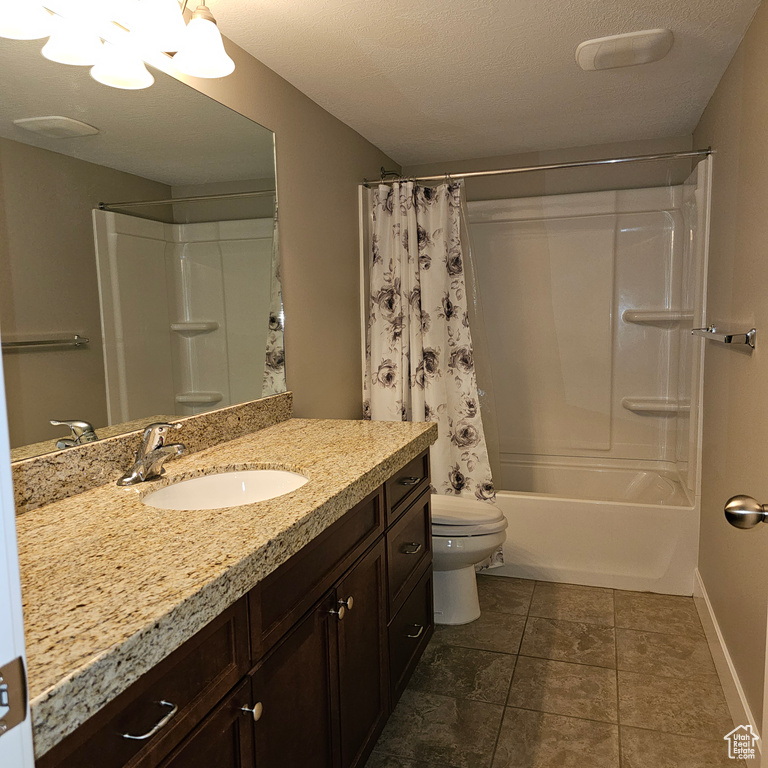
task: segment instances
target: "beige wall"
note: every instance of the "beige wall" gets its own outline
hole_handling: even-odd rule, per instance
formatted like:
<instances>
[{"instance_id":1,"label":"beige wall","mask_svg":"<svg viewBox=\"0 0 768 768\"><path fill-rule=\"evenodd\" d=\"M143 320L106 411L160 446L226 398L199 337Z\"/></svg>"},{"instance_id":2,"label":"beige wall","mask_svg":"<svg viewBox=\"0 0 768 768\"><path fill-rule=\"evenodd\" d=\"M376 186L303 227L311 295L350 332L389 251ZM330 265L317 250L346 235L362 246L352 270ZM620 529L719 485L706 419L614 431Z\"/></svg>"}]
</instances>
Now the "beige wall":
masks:
<instances>
[{"instance_id":1,"label":"beige wall","mask_svg":"<svg viewBox=\"0 0 768 768\"><path fill-rule=\"evenodd\" d=\"M471 178L467 180L467 195L469 200L484 200L660 186L681 183L691 173L692 165L690 159L671 162L654 162L542 172L535 172L495 177ZM468 160L407 166L403 168L403 174L416 176L517 167L688 150L693 147L690 135L665 139L636 141Z\"/></svg>"},{"instance_id":2,"label":"beige wall","mask_svg":"<svg viewBox=\"0 0 768 768\"><path fill-rule=\"evenodd\" d=\"M11 446L17 446L69 435L64 428L49 426L48 419L85 419L100 427L107 422L99 304L91 211L102 199L136 199L171 196L169 186L21 143L0 139L0 197L5 225L0 227L0 326L5 340L19 335L69 332L87 335L92 343L86 347L40 351L30 350L6 353L3 357L11 442Z\"/></svg>"},{"instance_id":3,"label":"beige wall","mask_svg":"<svg viewBox=\"0 0 768 768\"><path fill-rule=\"evenodd\" d=\"M276 138L279 228L286 321L286 365L288 386L294 393L294 413L303 417L359 418L362 414L359 301L358 184L365 177L378 176L381 165L396 167L393 161L354 131L241 49L229 43L226 47L238 66L232 76L216 82L195 81L197 88L275 132Z\"/></svg>"},{"instance_id":4,"label":"beige wall","mask_svg":"<svg viewBox=\"0 0 768 768\"><path fill-rule=\"evenodd\" d=\"M708 321L736 330L758 328L758 344L754 354L708 343L705 359L702 510L699 569L753 713L759 724L762 710L768 593L768 525L745 533L729 526L723 516L723 503L737 492L751 495L766 504L768 498L768 338L759 334L768 332L768 151L768 5L763 4L701 119L694 137L696 145L712 145L715 152L708 292Z\"/></svg>"}]
</instances>

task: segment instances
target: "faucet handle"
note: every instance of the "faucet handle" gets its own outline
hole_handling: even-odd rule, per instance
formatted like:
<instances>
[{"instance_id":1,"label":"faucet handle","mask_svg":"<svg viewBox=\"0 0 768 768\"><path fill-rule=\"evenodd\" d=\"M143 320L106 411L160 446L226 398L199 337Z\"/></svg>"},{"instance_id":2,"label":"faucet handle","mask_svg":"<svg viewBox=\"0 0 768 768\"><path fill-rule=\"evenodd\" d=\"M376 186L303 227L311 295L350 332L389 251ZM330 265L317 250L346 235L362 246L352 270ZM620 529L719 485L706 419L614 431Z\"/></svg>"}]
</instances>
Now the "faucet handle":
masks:
<instances>
[{"instance_id":1,"label":"faucet handle","mask_svg":"<svg viewBox=\"0 0 768 768\"><path fill-rule=\"evenodd\" d=\"M98 439L92 424L83 420L50 420L50 424L54 426L66 426L70 428L73 440L75 445L95 441Z\"/></svg>"},{"instance_id":2,"label":"faucet handle","mask_svg":"<svg viewBox=\"0 0 768 768\"><path fill-rule=\"evenodd\" d=\"M180 429L182 425L179 423L156 422L149 425L145 428L140 452L142 456L165 445L166 438L170 430L175 430Z\"/></svg>"}]
</instances>

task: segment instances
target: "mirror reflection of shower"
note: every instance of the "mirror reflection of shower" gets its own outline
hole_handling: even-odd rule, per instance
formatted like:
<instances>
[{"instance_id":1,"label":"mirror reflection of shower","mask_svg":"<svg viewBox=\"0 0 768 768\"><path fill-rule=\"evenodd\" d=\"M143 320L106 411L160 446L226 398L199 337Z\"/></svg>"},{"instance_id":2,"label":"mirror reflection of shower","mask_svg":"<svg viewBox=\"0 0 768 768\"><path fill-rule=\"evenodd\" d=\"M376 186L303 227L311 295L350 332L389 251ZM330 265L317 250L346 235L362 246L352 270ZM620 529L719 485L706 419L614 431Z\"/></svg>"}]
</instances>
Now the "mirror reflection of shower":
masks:
<instances>
[{"instance_id":1,"label":"mirror reflection of shower","mask_svg":"<svg viewBox=\"0 0 768 768\"><path fill-rule=\"evenodd\" d=\"M281 320L282 308L273 217L192 221L188 223L169 223L113 211L95 210L94 219L107 386L107 404L110 424L128 422L146 415L148 407L153 414L167 417L192 415L285 390Z\"/></svg>"}]
</instances>

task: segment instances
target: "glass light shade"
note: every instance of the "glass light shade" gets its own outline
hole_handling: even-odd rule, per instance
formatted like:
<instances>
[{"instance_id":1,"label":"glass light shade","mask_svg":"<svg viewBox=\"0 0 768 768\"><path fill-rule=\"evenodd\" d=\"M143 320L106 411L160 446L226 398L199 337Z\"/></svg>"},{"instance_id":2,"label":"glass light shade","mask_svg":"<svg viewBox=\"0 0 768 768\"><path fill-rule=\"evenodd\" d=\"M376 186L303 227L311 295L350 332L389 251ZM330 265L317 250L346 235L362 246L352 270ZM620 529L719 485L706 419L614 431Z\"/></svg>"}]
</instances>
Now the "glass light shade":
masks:
<instances>
[{"instance_id":1,"label":"glass light shade","mask_svg":"<svg viewBox=\"0 0 768 768\"><path fill-rule=\"evenodd\" d=\"M181 72L188 75L201 78L217 78L224 77L232 73L235 68L234 62L225 51L221 35L215 23L204 18L193 17L187 25L182 46L173 58L174 66Z\"/></svg>"},{"instance_id":2,"label":"glass light shade","mask_svg":"<svg viewBox=\"0 0 768 768\"><path fill-rule=\"evenodd\" d=\"M143 61L134 53L129 50L110 44L105 44L103 52L97 64L91 69L90 73L93 79L107 86L127 90L138 90L150 87L154 82L154 77L146 68Z\"/></svg>"},{"instance_id":3,"label":"glass light shade","mask_svg":"<svg viewBox=\"0 0 768 768\"><path fill-rule=\"evenodd\" d=\"M95 64L100 58L103 46L102 41L94 34L85 30L75 21L56 16L54 23L54 29L47 43L42 47L42 55L53 62L78 66L89 66Z\"/></svg>"},{"instance_id":4,"label":"glass light shade","mask_svg":"<svg viewBox=\"0 0 768 768\"><path fill-rule=\"evenodd\" d=\"M186 30L186 26L179 3L175 0L139 0L134 24L131 28L131 33L139 38L143 44L150 48L164 52L177 52L183 43Z\"/></svg>"},{"instance_id":5,"label":"glass light shade","mask_svg":"<svg viewBox=\"0 0 768 768\"><path fill-rule=\"evenodd\" d=\"M18 40L33 40L48 37L51 33L53 26L53 16L40 4L26 0L16 0L10 3L5 3L0 11L0 37Z\"/></svg>"}]
</instances>

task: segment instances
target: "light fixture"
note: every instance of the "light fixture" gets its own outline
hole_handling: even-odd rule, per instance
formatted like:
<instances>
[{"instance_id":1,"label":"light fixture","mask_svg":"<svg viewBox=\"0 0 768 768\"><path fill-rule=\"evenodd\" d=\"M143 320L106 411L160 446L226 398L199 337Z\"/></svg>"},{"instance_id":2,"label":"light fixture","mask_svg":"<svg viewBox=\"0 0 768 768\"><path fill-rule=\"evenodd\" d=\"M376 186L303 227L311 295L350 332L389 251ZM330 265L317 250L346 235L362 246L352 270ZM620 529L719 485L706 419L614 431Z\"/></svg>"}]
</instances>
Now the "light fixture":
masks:
<instances>
[{"instance_id":1,"label":"light fixture","mask_svg":"<svg viewBox=\"0 0 768 768\"><path fill-rule=\"evenodd\" d=\"M131 90L147 88L154 83L154 78L145 65L146 61L162 71L180 73L200 78L223 78L234 71L235 63L227 54L215 19L204 0L199 0L188 24L184 22L187 0L169 0L5 0L0 0L0 36L23 41L49 37L41 51L49 61L78 66L90 66L93 79L112 87Z\"/></svg>"},{"instance_id":2,"label":"light fixture","mask_svg":"<svg viewBox=\"0 0 768 768\"><path fill-rule=\"evenodd\" d=\"M181 8L177 0L139 0L136 10L135 24L131 26L131 30L145 46L164 52L175 52L180 49L186 30L186 26Z\"/></svg>"},{"instance_id":3,"label":"light fixture","mask_svg":"<svg viewBox=\"0 0 768 768\"><path fill-rule=\"evenodd\" d=\"M181 47L173 58L174 66L184 74L201 78L218 78L228 76L235 68L234 61L228 56L224 48L222 38L213 15L203 2L196 8L191 19L187 25Z\"/></svg>"},{"instance_id":4,"label":"light fixture","mask_svg":"<svg viewBox=\"0 0 768 768\"><path fill-rule=\"evenodd\" d=\"M92 78L101 83L115 88L127 90L139 90L150 87L154 82L154 77L146 68L143 61L129 49L109 43L105 43L99 60L90 72Z\"/></svg>"},{"instance_id":5,"label":"light fixture","mask_svg":"<svg viewBox=\"0 0 768 768\"><path fill-rule=\"evenodd\" d=\"M18 40L33 40L48 37L51 32L53 19L51 15L40 3L30 2L26 0L16 0L15 2L4 4L0 18L0 37Z\"/></svg>"},{"instance_id":6,"label":"light fixture","mask_svg":"<svg viewBox=\"0 0 768 768\"><path fill-rule=\"evenodd\" d=\"M78 66L89 66L95 64L99 59L103 46L101 39L74 20L57 16L54 20L54 28L48 41L43 47L42 52L43 56L52 61L59 63Z\"/></svg>"},{"instance_id":7,"label":"light fixture","mask_svg":"<svg viewBox=\"0 0 768 768\"><path fill-rule=\"evenodd\" d=\"M670 29L653 29L627 33L589 40L580 44L576 51L576 62L586 71L592 71L632 66L654 62L662 59L668 54L674 44L674 35Z\"/></svg>"}]
</instances>

